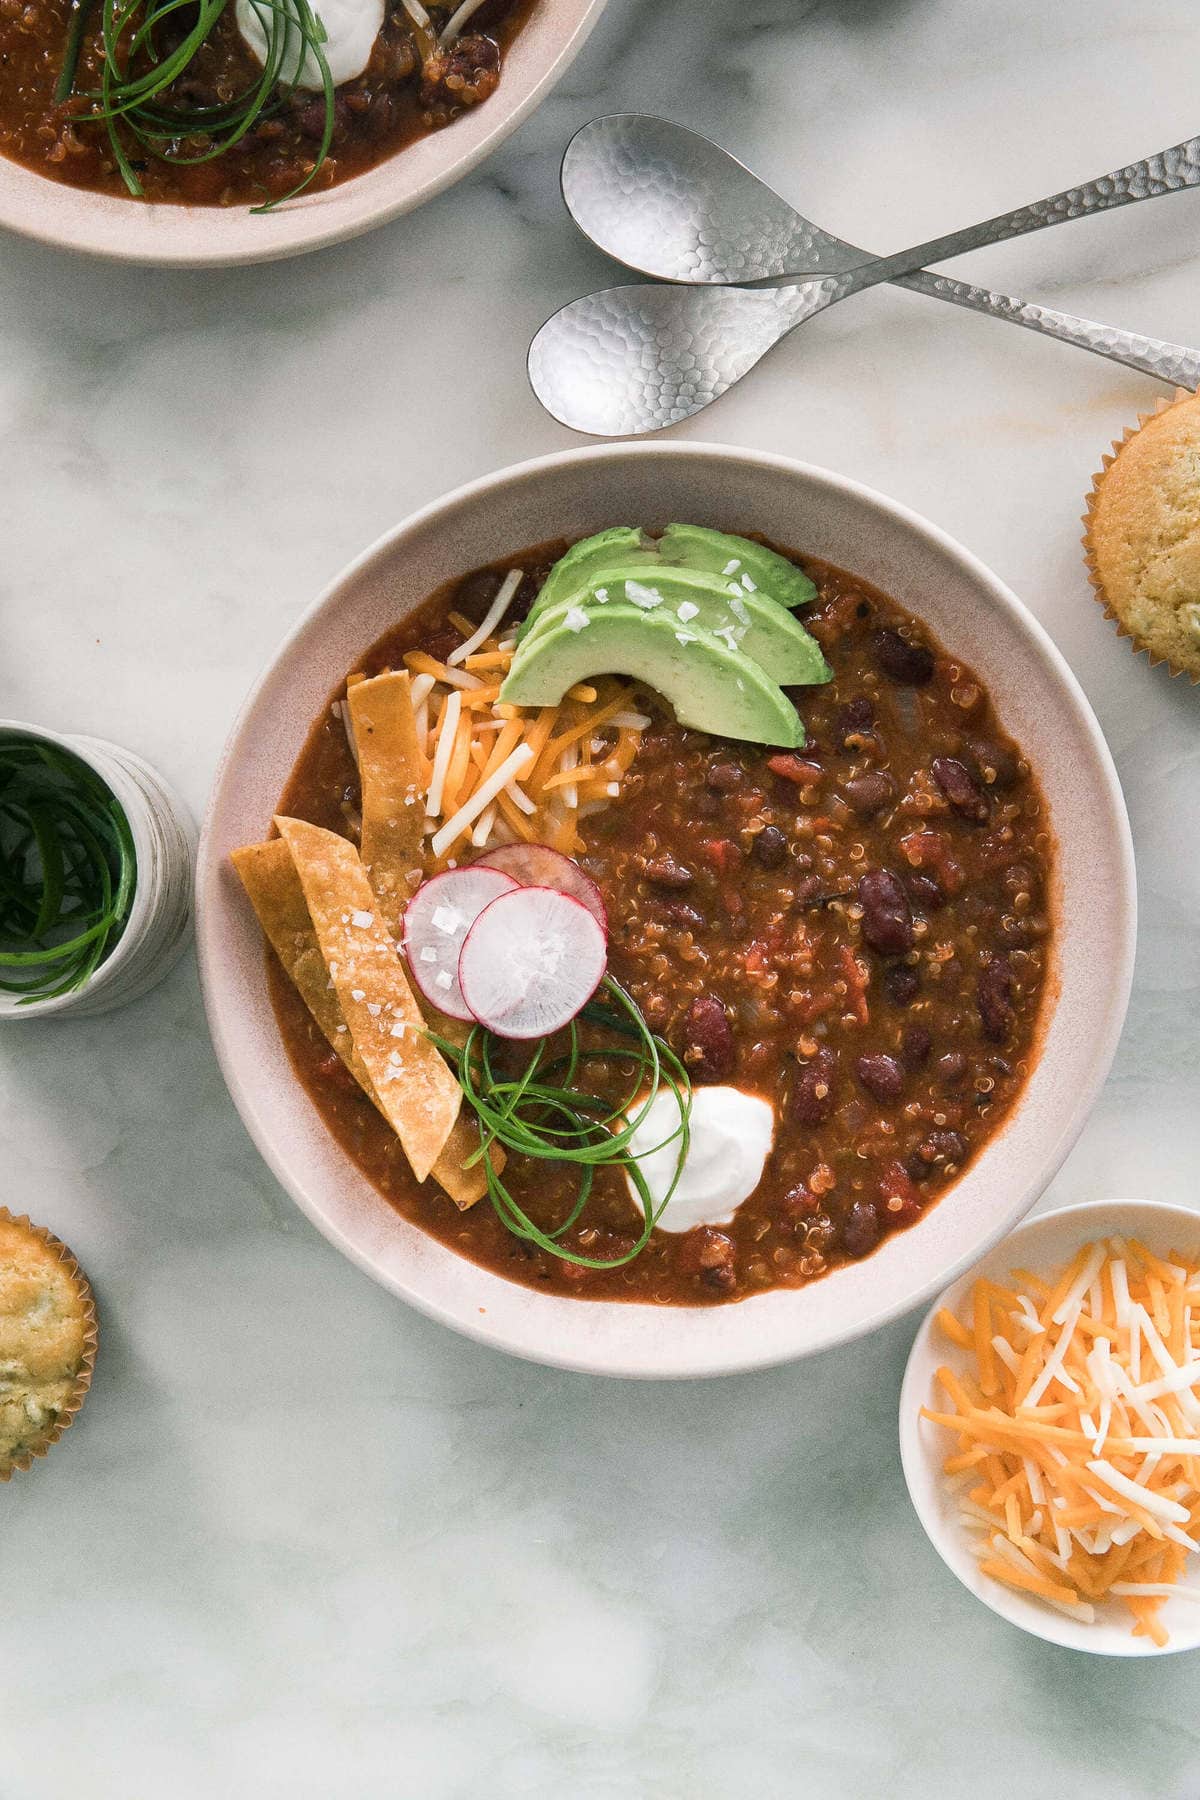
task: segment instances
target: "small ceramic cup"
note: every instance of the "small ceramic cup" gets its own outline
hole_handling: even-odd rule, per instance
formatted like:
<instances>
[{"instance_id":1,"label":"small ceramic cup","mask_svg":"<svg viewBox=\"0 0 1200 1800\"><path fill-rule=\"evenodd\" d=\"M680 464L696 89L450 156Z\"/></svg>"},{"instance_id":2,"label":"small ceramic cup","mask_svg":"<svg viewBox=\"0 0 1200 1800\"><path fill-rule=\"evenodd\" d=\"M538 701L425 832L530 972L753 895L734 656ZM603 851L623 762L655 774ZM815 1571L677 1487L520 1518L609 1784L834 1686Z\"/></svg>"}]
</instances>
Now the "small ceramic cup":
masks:
<instances>
[{"instance_id":1,"label":"small ceramic cup","mask_svg":"<svg viewBox=\"0 0 1200 1800\"><path fill-rule=\"evenodd\" d=\"M62 734L16 721L0 719L0 738L14 736L51 744L76 756L104 782L122 806L130 827L136 855L136 886L127 924L115 947L80 989L59 997L22 1004L16 995L0 993L0 1020L43 1020L69 1013L77 1017L101 1014L142 996L165 976L184 951L189 935L196 828L184 804L157 772L132 752L99 738Z\"/></svg>"}]
</instances>

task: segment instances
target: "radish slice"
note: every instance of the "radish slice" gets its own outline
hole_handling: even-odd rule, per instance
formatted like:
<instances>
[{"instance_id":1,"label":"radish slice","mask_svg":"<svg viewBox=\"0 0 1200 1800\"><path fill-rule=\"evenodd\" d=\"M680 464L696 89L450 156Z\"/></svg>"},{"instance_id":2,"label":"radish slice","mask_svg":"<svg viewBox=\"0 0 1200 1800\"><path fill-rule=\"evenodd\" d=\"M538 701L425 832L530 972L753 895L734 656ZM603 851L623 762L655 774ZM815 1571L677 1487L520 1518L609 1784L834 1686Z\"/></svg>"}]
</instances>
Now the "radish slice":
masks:
<instances>
[{"instance_id":1,"label":"radish slice","mask_svg":"<svg viewBox=\"0 0 1200 1800\"><path fill-rule=\"evenodd\" d=\"M605 973L607 948L606 933L586 906L569 895L549 887L518 887L487 904L470 928L463 943L458 970L460 992L477 1021L498 1036L523 1040L550 1035L568 1023L590 999Z\"/></svg>"},{"instance_id":2,"label":"radish slice","mask_svg":"<svg viewBox=\"0 0 1200 1800\"><path fill-rule=\"evenodd\" d=\"M599 888L573 859L545 844L527 843L512 843L497 847L476 861L473 867L488 867L501 870L522 886L551 888L570 896L586 907L607 934L608 924L606 910Z\"/></svg>"},{"instance_id":3,"label":"radish slice","mask_svg":"<svg viewBox=\"0 0 1200 1800\"><path fill-rule=\"evenodd\" d=\"M458 963L463 942L480 913L501 895L517 889L516 881L499 870L476 865L443 872L424 883L408 904L403 921L403 946L413 978L423 995L444 1014L461 1021L474 1022L474 1015L464 1000L458 981Z\"/></svg>"}]
</instances>

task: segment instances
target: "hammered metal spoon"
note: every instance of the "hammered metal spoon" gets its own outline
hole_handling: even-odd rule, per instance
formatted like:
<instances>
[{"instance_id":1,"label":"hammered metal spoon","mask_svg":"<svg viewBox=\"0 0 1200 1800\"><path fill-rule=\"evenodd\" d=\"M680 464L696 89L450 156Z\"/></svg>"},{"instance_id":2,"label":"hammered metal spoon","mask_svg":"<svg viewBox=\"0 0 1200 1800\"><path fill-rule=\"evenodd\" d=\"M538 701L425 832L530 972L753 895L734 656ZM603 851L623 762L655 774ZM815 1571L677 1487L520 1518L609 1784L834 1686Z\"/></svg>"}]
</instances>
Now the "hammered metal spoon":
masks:
<instances>
[{"instance_id":1,"label":"hammered metal spoon","mask_svg":"<svg viewBox=\"0 0 1200 1800\"><path fill-rule=\"evenodd\" d=\"M720 147L664 122L625 114L583 128L564 160L564 193L573 214L601 247L679 279L715 281L731 265L760 280L801 267L833 267L823 278L769 290L722 286L619 286L571 303L546 322L530 345L528 376L546 410L571 428L601 436L632 435L661 428L699 412L749 371L774 344L817 313L867 286L890 280L1085 348L1172 383L1193 387L1200 383L1200 351L1113 328L921 271L922 264L1115 206L1200 184L1200 139L1039 202L888 258L874 258L806 221ZM705 198L705 183L691 183L683 150L700 146L704 162L729 178L711 219L696 197ZM636 154L648 136L655 147L647 170L635 176Z\"/></svg>"}]
</instances>

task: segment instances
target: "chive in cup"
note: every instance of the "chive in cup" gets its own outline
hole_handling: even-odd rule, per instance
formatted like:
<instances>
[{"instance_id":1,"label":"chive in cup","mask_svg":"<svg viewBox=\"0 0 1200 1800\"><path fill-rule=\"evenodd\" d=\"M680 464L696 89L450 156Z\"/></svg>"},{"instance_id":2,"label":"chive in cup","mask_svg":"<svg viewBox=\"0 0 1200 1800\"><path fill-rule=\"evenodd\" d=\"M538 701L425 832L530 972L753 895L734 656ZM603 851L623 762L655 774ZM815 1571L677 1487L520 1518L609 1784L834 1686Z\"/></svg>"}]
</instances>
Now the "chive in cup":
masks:
<instances>
[{"instance_id":1,"label":"chive in cup","mask_svg":"<svg viewBox=\"0 0 1200 1800\"><path fill-rule=\"evenodd\" d=\"M138 998L161 980L182 954L188 939L196 829L185 807L160 776L136 755L106 741L0 719L0 1020L96 1015Z\"/></svg>"}]
</instances>

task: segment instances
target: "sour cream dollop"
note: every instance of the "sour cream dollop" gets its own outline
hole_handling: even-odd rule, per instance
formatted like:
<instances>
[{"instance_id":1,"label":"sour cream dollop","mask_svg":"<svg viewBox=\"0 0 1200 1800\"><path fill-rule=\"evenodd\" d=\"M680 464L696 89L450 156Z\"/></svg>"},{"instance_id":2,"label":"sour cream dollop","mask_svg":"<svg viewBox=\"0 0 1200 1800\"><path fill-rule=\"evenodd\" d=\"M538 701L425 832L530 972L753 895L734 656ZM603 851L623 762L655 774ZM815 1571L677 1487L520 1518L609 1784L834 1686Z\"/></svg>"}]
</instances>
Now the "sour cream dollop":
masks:
<instances>
[{"instance_id":1,"label":"sour cream dollop","mask_svg":"<svg viewBox=\"0 0 1200 1800\"><path fill-rule=\"evenodd\" d=\"M775 1122L774 1110L767 1101L731 1086L716 1085L695 1088L690 1118L690 1143L678 1183L657 1224L671 1232L686 1232L698 1226L727 1224L758 1184L773 1141ZM671 1088L661 1087L631 1139L630 1147L656 1206L662 1201L675 1174L679 1152L680 1109ZM640 1197L630 1181L630 1191L640 1206Z\"/></svg>"},{"instance_id":2,"label":"sour cream dollop","mask_svg":"<svg viewBox=\"0 0 1200 1800\"><path fill-rule=\"evenodd\" d=\"M341 85L363 74L384 20L385 0L321 0L313 7L328 34L322 47L334 85ZM320 68L309 47L297 73L301 39L294 23L290 23L279 77L284 85L319 91L323 85ZM256 9L254 0L236 0L236 19L240 35L261 65L267 61L267 33L264 27L273 16L265 4Z\"/></svg>"}]
</instances>

